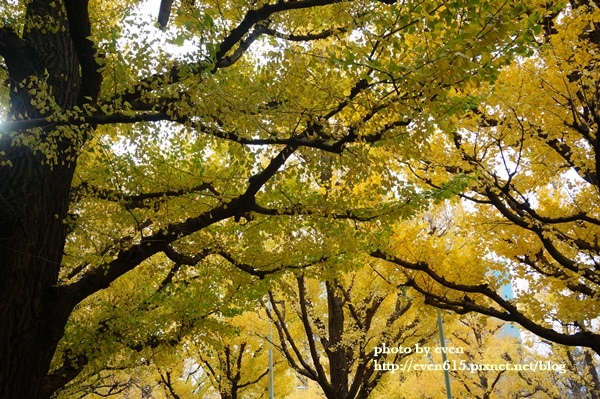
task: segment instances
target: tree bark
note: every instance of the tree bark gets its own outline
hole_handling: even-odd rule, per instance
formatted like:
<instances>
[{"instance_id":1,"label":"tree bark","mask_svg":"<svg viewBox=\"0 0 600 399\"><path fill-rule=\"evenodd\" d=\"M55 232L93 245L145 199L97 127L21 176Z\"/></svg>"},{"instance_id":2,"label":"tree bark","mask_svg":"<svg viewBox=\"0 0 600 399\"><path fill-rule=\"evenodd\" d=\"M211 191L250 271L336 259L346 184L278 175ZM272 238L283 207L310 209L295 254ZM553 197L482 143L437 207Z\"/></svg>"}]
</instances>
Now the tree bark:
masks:
<instances>
[{"instance_id":1,"label":"tree bark","mask_svg":"<svg viewBox=\"0 0 600 399\"><path fill-rule=\"evenodd\" d=\"M344 318L343 299L340 294L336 292L335 286L335 282L327 281L326 286L328 309L328 331L329 335L328 339L329 343L325 348L330 365L330 370L331 386L335 397L329 399L340 398L348 398L348 382L350 370L348 369L352 359L348 359L347 354L347 350L343 341L344 325Z\"/></svg>"},{"instance_id":2,"label":"tree bark","mask_svg":"<svg viewBox=\"0 0 600 399\"><path fill-rule=\"evenodd\" d=\"M13 138L5 134L0 139L1 160L11 164L0 167L0 318L2 325L0 334L0 399L36 399L49 398L56 386L45 381L58 343L63 334L70 310L61 305L60 299L52 296L51 289L57 282L67 231L63 221L67 216L71 183L75 167L75 162L63 162L64 152L69 151L73 140L60 134L55 137L58 146L57 157L53 163L43 154L26 145L13 145ZM38 83L45 82L48 88L44 95L55 100L62 110L76 106L81 78L78 60L69 29L65 10L60 1L52 5L47 0L33 0L28 5L24 32L20 35L5 27L0 38L0 52L8 66L11 91L11 106L9 117L25 119L43 116L45 111L31 104L34 96L21 83L31 83L34 89ZM30 131L16 132L17 136L38 134L41 142L48 140L49 130L34 133ZM42 21L42 26L27 23L35 20Z\"/></svg>"}]
</instances>

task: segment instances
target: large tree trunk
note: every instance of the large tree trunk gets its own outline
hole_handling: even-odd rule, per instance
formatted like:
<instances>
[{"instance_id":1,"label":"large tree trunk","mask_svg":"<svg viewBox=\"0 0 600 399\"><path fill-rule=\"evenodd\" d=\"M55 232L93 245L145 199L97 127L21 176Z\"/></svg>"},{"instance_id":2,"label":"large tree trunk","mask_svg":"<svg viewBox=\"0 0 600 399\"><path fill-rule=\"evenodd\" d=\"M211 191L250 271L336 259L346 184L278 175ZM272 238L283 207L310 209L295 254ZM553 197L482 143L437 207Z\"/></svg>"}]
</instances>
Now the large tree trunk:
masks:
<instances>
[{"instance_id":1,"label":"large tree trunk","mask_svg":"<svg viewBox=\"0 0 600 399\"><path fill-rule=\"evenodd\" d=\"M13 167L0 173L0 193L4 202L3 211L8 210L12 213L7 221L3 213L1 237L2 247L0 254L0 318L2 322L0 335L0 399L31 399L48 397L40 393L58 342L62 336L68 315L55 306L56 301L48 296L49 290L56 282L65 239L65 226L62 222L66 216L67 206L66 193L68 193L72 171L67 168L55 168L53 174L41 166L38 159L32 157L29 151L21 151Z\"/></svg>"},{"instance_id":2,"label":"large tree trunk","mask_svg":"<svg viewBox=\"0 0 600 399\"><path fill-rule=\"evenodd\" d=\"M68 211L68 197L75 165L73 161L62 164L64 153L71 150L72 138L58 135L57 159L49 164L47 156L25 145L11 145L12 138L5 134L0 139L0 151L4 153L2 161L9 161L12 166L0 166L0 319L2 323L0 330L0 399L29 399L48 398L56 388L46 378L58 343L62 336L70 311L55 298L51 297L51 289L57 282L67 233L64 221ZM50 94L62 109L67 109L76 104L80 85L80 68L69 31L65 12L60 1L51 6L47 0L33 0L28 5L26 21L43 21L47 28L26 23L25 31L21 35L6 29L2 37L2 54L9 69L11 92L11 106L10 117L20 119L41 117L45 113L32 105L32 95L18 83L26 82L46 81ZM46 140L51 131L39 132L41 142ZM17 132L29 136L32 132Z\"/></svg>"}]
</instances>

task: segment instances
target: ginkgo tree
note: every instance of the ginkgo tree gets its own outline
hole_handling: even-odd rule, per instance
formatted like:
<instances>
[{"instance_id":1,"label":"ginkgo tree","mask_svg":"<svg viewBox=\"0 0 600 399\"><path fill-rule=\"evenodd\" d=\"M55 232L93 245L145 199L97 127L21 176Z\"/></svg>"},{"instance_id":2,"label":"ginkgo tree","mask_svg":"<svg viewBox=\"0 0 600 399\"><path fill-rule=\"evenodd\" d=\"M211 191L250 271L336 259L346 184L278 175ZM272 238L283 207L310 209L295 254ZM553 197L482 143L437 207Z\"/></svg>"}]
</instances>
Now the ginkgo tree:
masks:
<instances>
[{"instance_id":1,"label":"ginkgo tree","mask_svg":"<svg viewBox=\"0 0 600 399\"><path fill-rule=\"evenodd\" d=\"M339 275L331 275L323 281L300 274L281 279L274 290L269 292L269 301L265 306L276 327L275 345L294 371L318 384L326 398L351 399L365 399L371 396L387 373L397 373L394 368L405 362L416 346L427 346L435 332L435 313L431 307L425 307L419 300L404 292L399 292L380 278L369 265ZM395 386L403 379L396 374ZM409 352L399 351L398 347L408 348Z\"/></svg>"},{"instance_id":2,"label":"ginkgo tree","mask_svg":"<svg viewBox=\"0 0 600 399\"><path fill-rule=\"evenodd\" d=\"M455 228L448 234L421 234L423 246L416 245L406 248L407 237L399 225L397 235L372 254L376 257L386 259L405 272L400 279L425 295L428 303L461 313L474 311L518 324L546 340L566 345L586 347L600 354L599 305L598 298L600 285L599 204L600 153L598 149L598 71L600 11L594 2L572 1L566 8L547 15L544 28L537 37L541 45L534 56L517 60L503 70L495 86L474 86L468 91L472 101L465 115L451 123L441 120L437 132L417 156L397 160L410 168L412 175L429 187L445 187L450 183L463 200L455 202ZM515 288L515 298L502 297L498 287L511 282ZM458 185L456 176L462 177Z\"/></svg>"},{"instance_id":3,"label":"ginkgo tree","mask_svg":"<svg viewBox=\"0 0 600 399\"><path fill-rule=\"evenodd\" d=\"M460 348L460 353L447 354L449 365L449 378L452 396L482 399L521 398L547 399L572 398L596 398L598 389L586 367L595 365L584 365L578 355L565 355L570 349L554 344L551 349L537 347L532 340L525 339L516 328L508 323L476 313L451 317L444 317L444 328L447 347ZM408 374L405 381L395 387L399 397L410 398L447 398L446 386L442 368L435 370L420 370ZM442 354L433 354L430 358L433 364L443 364ZM415 362L427 360L424 355ZM547 370L541 370L545 365ZM529 368L536 367L535 371Z\"/></svg>"},{"instance_id":4,"label":"ginkgo tree","mask_svg":"<svg viewBox=\"0 0 600 399\"><path fill-rule=\"evenodd\" d=\"M195 380L197 384L187 384L187 390L193 394L205 396L212 391L218 393L222 399L234 399L248 397L268 397L269 379L276 375L278 396L285 396L286 391L290 391L293 386L290 380L290 375L285 375L286 368L283 359L274 352L272 347L268 340L268 332L270 325L266 317L260 317L259 312L251 311L228 319L227 324L232 330L215 329L199 335L195 338L195 345L188 345L188 363L193 363L193 369L187 373L186 381Z\"/></svg>"},{"instance_id":5,"label":"ginkgo tree","mask_svg":"<svg viewBox=\"0 0 600 399\"><path fill-rule=\"evenodd\" d=\"M86 332L95 331L114 346L136 350L171 343L200 324L208 309L195 313L194 286L208 287L223 302L229 293L196 272L207 264L221 261L257 280L291 265L308 265L355 249L348 222L364 223L404 213L407 201L417 210L420 193L401 188L399 175L391 171L377 189L390 193L386 202L376 207L365 205L364 197L342 189L335 198L324 198L318 176L323 152L335 153L341 181L351 187L389 169L388 153L404 154L426 141L435 121L451 116L456 108L448 105L468 101L455 95L472 82L493 81L500 66L507 64L516 52L526 52L547 2L496 1L450 1L332 0L164 2L159 26L153 26L140 16L147 4L140 1L56 0L10 0L0 5L0 73L7 84L1 90L6 119L0 126L0 282L0 398L46 399L80 373L101 354ZM289 245L288 250L268 254L258 237ZM250 285L246 299L263 294ZM229 281L229 285L244 288L248 280ZM158 315L147 320L141 317L149 308ZM311 232L328 228L329 238ZM179 278L177 290L165 288Z\"/></svg>"}]
</instances>

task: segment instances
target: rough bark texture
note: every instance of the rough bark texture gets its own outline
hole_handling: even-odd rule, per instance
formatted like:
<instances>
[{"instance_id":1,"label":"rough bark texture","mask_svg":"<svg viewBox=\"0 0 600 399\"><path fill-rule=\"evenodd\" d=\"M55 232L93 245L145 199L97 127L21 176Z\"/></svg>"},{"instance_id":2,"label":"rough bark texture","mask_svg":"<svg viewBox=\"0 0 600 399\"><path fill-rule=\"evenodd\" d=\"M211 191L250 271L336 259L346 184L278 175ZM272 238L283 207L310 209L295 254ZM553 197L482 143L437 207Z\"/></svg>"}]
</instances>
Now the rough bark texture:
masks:
<instances>
[{"instance_id":1,"label":"rough bark texture","mask_svg":"<svg viewBox=\"0 0 600 399\"><path fill-rule=\"evenodd\" d=\"M50 296L50 288L56 284L67 232L63 222L68 210L68 197L75 164L68 163L49 166L42 155L26 146L11 146L12 138L5 134L0 139L0 151L4 152L3 161L9 161L13 166L0 168L0 318L3 324L0 333L0 399L29 399L46 398L51 395L53 383L46 378L57 344L61 337L70 311L59 304L58 298ZM20 119L44 116L31 103L32 96L20 83L27 82L46 81L52 96L63 110L76 105L81 78L77 56L66 20L65 10L58 1L54 7L44 0L34 0L28 4L26 29L20 35L5 28L0 36L0 50L9 69L11 92L11 116ZM71 141L59 139L59 152L68 149ZM44 34L39 26L33 26L32 21L40 21L47 26ZM50 130L40 132L41 141L48 136ZM51 30L51 26L63 28Z\"/></svg>"}]
</instances>

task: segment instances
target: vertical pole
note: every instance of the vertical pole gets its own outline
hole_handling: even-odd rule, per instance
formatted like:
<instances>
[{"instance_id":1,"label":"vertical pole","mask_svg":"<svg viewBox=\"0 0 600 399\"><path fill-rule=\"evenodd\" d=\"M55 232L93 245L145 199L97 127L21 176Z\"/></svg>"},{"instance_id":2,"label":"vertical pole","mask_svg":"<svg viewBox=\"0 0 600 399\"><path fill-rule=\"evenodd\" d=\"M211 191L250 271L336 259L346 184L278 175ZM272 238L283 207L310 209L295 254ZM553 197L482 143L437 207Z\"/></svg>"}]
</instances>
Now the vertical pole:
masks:
<instances>
[{"instance_id":1,"label":"vertical pole","mask_svg":"<svg viewBox=\"0 0 600 399\"><path fill-rule=\"evenodd\" d=\"M446 345L445 342L445 338L443 329L442 314L440 309L437 309L438 317L438 327L440 338L440 343L441 347L445 349ZM444 367L444 373L445 383L446 387L447 399L452 399L452 396L450 382L449 368ZM446 351L442 349L442 357L443 365L446 365L447 359Z\"/></svg>"},{"instance_id":2,"label":"vertical pole","mask_svg":"<svg viewBox=\"0 0 600 399\"><path fill-rule=\"evenodd\" d=\"M268 359L269 365L268 363L269 371L269 388L268 386L269 394L269 399L274 399L274 383L273 360L272 337L272 328L270 325L269 330L269 334L268 338L269 340ZM272 302L268 301L268 306L270 312L272 308L271 303Z\"/></svg>"}]
</instances>

